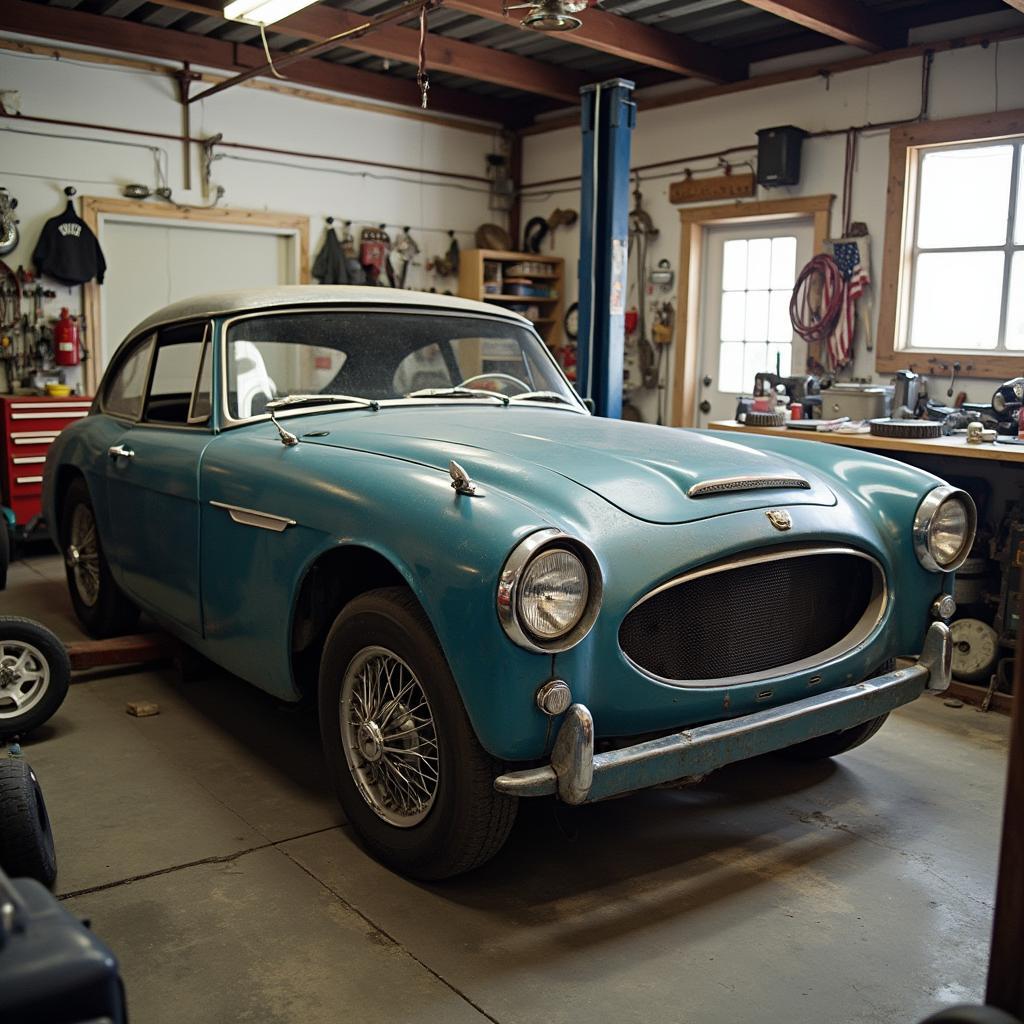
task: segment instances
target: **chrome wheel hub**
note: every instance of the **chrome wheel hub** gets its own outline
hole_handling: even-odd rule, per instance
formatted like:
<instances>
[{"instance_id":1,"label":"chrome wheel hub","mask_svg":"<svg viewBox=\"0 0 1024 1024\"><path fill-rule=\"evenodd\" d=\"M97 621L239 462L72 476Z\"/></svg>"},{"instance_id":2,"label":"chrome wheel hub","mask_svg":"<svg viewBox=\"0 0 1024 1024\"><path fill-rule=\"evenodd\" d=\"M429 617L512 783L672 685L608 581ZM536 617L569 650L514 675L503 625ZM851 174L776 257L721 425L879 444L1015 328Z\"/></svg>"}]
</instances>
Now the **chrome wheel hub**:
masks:
<instances>
[{"instance_id":1,"label":"chrome wheel hub","mask_svg":"<svg viewBox=\"0 0 1024 1024\"><path fill-rule=\"evenodd\" d=\"M100 580L99 561L99 548L95 520L91 510L88 506L80 504L75 507L72 515L69 542L66 552L66 561L78 596L83 603L90 607L96 604L99 597Z\"/></svg>"},{"instance_id":2,"label":"chrome wheel hub","mask_svg":"<svg viewBox=\"0 0 1024 1024\"><path fill-rule=\"evenodd\" d=\"M385 647L371 646L363 649L351 660L343 676L339 713L342 743L348 769L364 801L383 821L400 828L412 827L424 819L433 805L439 785L439 763L436 731L428 698L416 676L404 661Z\"/></svg>"},{"instance_id":3,"label":"chrome wheel hub","mask_svg":"<svg viewBox=\"0 0 1024 1024\"><path fill-rule=\"evenodd\" d=\"M42 700L48 688L50 678L49 665L42 653L34 646L24 641L7 640L0 642L0 720L16 718L22 716Z\"/></svg>"}]
</instances>

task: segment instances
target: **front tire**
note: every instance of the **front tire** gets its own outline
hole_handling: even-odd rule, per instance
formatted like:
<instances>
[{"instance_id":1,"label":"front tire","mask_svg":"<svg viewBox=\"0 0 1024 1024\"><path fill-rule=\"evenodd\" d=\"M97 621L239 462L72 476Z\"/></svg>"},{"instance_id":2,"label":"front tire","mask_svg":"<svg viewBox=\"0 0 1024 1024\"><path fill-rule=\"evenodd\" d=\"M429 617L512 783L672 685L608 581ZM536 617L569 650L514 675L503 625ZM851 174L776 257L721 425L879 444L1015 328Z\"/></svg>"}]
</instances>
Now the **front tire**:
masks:
<instances>
[{"instance_id":1,"label":"front tire","mask_svg":"<svg viewBox=\"0 0 1024 1024\"><path fill-rule=\"evenodd\" d=\"M59 708L66 696L70 680L70 664L66 649L53 632L36 622L18 617L0 617L0 740L26 734L46 722Z\"/></svg>"},{"instance_id":2,"label":"front tire","mask_svg":"<svg viewBox=\"0 0 1024 1024\"><path fill-rule=\"evenodd\" d=\"M104 553L95 514L87 484L83 478L78 477L71 483L65 498L61 523L61 543L70 597L78 620L89 634L98 639L127 634L133 630L139 617L139 610L123 593L114 580Z\"/></svg>"},{"instance_id":3,"label":"front tire","mask_svg":"<svg viewBox=\"0 0 1024 1024\"><path fill-rule=\"evenodd\" d=\"M503 845L515 818L517 800L494 791L493 784L499 765L481 748L464 709L456 684L428 620L411 594L403 588L385 588L361 595L343 609L328 635L321 663L319 693L321 733L329 772L346 815L371 852L389 867L411 876L432 881L467 872L493 857Z\"/></svg>"}]
</instances>

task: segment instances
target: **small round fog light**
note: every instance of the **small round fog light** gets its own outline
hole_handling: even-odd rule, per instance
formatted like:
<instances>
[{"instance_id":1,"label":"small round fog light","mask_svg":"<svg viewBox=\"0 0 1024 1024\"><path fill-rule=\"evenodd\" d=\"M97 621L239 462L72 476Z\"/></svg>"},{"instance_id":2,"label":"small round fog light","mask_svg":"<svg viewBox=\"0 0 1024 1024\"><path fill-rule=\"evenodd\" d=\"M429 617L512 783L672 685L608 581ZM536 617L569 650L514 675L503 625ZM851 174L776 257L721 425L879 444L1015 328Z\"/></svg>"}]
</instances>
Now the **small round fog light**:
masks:
<instances>
[{"instance_id":1,"label":"small round fog light","mask_svg":"<svg viewBox=\"0 0 1024 1024\"><path fill-rule=\"evenodd\" d=\"M537 706L541 711L550 716L557 716L568 710L572 702L572 695L569 687L563 680L553 679L543 684L538 690L535 698Z\"/></svg>"}]
</instances>

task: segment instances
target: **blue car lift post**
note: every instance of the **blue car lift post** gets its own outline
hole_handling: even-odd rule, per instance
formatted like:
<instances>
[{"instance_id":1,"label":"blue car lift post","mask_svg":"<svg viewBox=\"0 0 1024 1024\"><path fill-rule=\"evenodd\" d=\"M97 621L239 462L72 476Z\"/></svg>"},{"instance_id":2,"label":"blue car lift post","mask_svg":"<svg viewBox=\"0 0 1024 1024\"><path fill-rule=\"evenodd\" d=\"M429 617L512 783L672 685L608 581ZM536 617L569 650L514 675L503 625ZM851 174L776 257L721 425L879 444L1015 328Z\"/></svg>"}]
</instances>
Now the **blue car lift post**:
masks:
<instances>
[{"instance_id":1,"label":"blue car lift post","mask_svg":"<svg viewBox=\"0 0 1024 1024\"><path fill-rule=\"evenodd\" d=\"M577 389L583 398L591 400L597 415L621 419L624 360L624 311L627 287L630 141L636 118L636 105L631 99L635 83L619 78L581 88L582 120L581 230L580 237Z\"/></svg>"}]
</instances>

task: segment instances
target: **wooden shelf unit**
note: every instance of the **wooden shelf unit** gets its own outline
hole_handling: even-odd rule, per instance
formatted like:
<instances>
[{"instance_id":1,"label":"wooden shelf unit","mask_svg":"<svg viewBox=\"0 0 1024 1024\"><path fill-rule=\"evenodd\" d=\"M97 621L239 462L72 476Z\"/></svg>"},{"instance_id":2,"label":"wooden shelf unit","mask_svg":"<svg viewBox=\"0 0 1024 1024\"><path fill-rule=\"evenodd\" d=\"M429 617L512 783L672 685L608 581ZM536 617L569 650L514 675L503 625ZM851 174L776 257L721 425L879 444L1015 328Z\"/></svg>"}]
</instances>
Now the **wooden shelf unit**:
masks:
<instances>
[{"instance_id":1,"label":"wooden shelf unit","mask_svg":"<svg viewBox=\"0 0 1024 1024\"><path fill-rule=\"evenodd\" d=\"M565 288L563 258L530 253L480 249L471 249L460 252L459 283L459 296L493 303L507 308L509 304L533 305L538 307L539 315L531 318L539 334L550 348L557 349L564 344L563 329ZM552 294L529 296L511 295L485 292L485 283L495 279L496 274L502 288L506 277L513 276L535 282L537 289L547 291ZM507 271L519 264L535 264L546 268L533 273L518 273L510 276Z\"/></svg>"}]
</instances>

